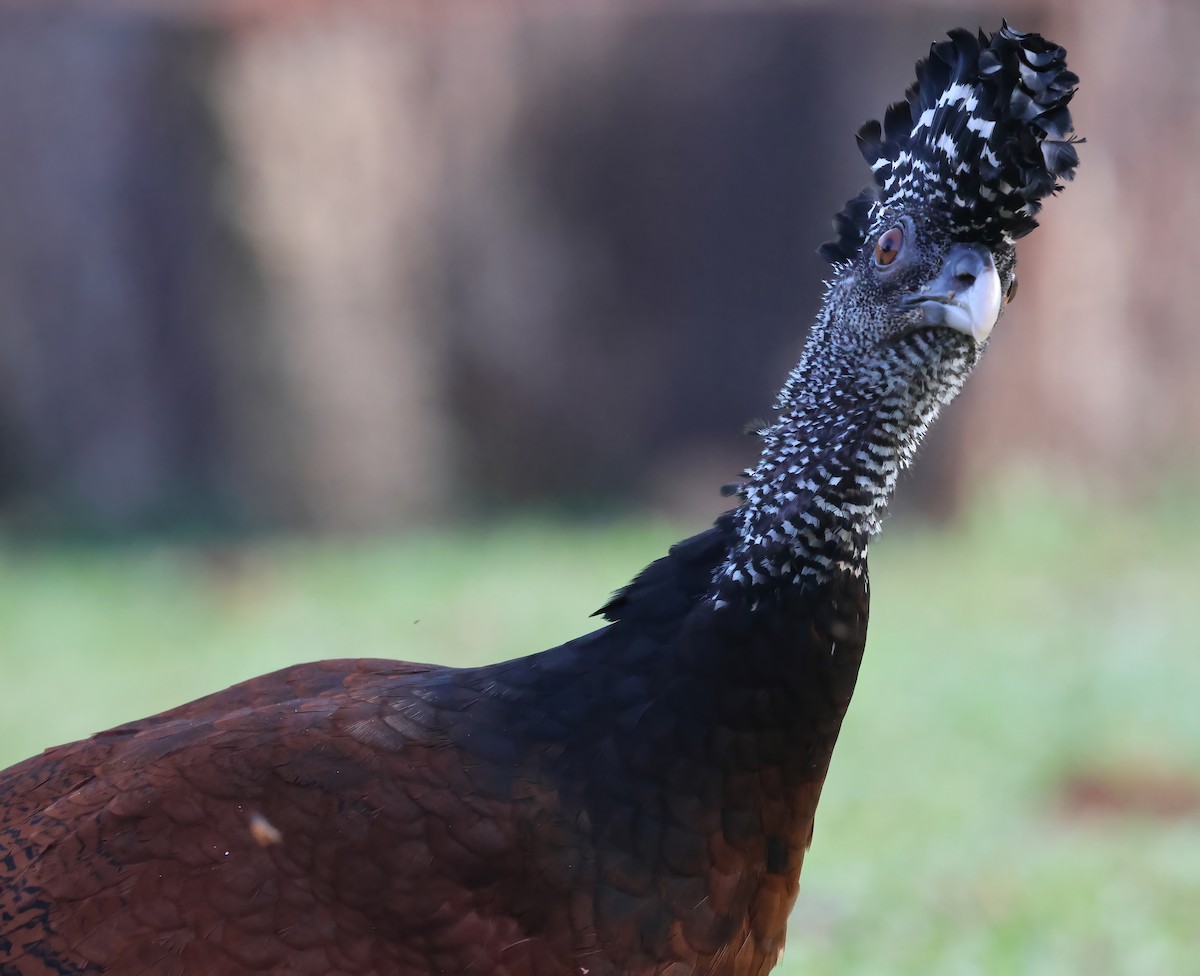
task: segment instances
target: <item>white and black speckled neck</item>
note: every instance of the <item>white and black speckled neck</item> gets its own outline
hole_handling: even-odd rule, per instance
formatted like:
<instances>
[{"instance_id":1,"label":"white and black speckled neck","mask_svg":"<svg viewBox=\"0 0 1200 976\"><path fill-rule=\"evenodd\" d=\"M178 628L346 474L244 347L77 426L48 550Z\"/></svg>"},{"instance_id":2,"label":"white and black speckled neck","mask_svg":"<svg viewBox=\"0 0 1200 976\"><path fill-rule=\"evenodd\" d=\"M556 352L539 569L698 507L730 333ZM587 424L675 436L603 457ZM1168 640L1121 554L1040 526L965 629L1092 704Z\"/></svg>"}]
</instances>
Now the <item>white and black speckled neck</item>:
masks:
<instances>
[{"instance_id":1,"label":"white and black speckled neck","mask_svg":"<svg viewBox=\"0 0 1200 976\"><path fill-rule=\"evenodd\" d=\"M719 605L737 590L766 590L780 583L818 582L839 574L863 575L869 538L879 530L881 516L901 471L910 463L922 438L942 407L958 393L976 360L979 349L967 337L946 332L915 331L866 360L859 351L840 354L828 345L825 326L819 321L799 364L793 369L777 400L778 418L761 431L764 451L739 491L744 501L733 514L737 538L715 579L711 595Z\"/></svg>"}]
</instances>

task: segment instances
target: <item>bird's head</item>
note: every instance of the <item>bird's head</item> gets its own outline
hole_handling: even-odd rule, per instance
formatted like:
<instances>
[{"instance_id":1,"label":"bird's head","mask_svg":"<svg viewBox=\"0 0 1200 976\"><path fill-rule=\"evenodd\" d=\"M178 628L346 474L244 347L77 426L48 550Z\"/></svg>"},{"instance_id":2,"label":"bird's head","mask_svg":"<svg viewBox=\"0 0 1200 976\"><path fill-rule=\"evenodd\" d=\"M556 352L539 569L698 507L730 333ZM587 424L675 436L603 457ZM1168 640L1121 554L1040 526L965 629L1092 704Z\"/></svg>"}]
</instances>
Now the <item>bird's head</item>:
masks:
<instances>
[{"instance_id":1,"label":"bird's head","mask_svg":"<svg viewBox=\"0 0 1200 976\"><path fill-rule=\"evenodd\" d=\"M904 101L891 105L882 122L870 121L857 133L860 148L872 171L875 185L850 201L833 222L838 236L820 249L835 268L823 315L825 338L856 357L907 362L947 359L970 368L1016 288L1014 242L1034 229L1041 201L1073 177L1077 159L1068 107L1078 80L1065 66L1065 51L1036 34L1019 33L1005 24L992 36L957 30L932 47Z\"/></svg>"},{"instance_id":2,"label":"bird's head","mask_svg":"<svg viewBox=\"0 0 1200 976\"><path fill-rule=\"evenodd\" d=\"M1035 34L1021 34L1005 25L992 36L954 31L917 65L917 79L905 98L858 132L859 143L876 185L850 201L833 222L838 236L820 249L835 270L803 354L778 396L779 421L756 430L763 442L760 460L737 490L743 499L734 520L739 538L719 576L730 592L776 578L825 577L836 571L862 574L867 538L879 529L879 513L936 414L960 389L1015 288L1015 241L1034 228L1041 201L1073 176L1077 161L1068 106L1078 78L1066 69L1064 50Z\"/></svg>"}]
</instances>

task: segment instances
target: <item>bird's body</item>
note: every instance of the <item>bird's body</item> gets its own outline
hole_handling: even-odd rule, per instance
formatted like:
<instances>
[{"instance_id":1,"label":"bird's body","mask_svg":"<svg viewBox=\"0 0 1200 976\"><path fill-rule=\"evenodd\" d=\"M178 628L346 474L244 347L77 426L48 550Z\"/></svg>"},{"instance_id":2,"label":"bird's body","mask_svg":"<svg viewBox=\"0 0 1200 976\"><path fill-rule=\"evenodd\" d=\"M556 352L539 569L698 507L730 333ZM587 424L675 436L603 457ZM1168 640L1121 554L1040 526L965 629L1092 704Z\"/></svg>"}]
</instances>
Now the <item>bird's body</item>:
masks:
<instances>
[{"instance_id":1,"label":"bird's body","mask_svg":"<svg viewBox=\"0 0 1200 976\"><path fill-rule=\"evenodd\" d=\"M11 885L0 927L8 940L45 935L47 899L67 915L82 955L113 972L344 973L648 974L662 972L667 957L684 973L766 972L779 955L820 788L861 657L863 625L843 634L837 655L826 653L842 620L820 591L793 599L761 627L707 605L685 618L635 615L544 654L476 669L423 668L386 661L333 661L287 669L78 745L61 747L11 770L4 782L20 827L0 827L0 884ZM8 949L22 976L56 972L71 953ZM865 626L865 583L856 580L841 596ZM781 671L773 659L786 646L792 665Z\"/></svg>"},{"instance_id":2,"label":"bird's body","mask_svg":"<svg viewBox=\"0 0 1200 976\"><path fill-rule=\"evenodd\" d=\"M1046 121L1071 95L1061 49L1006 28L989 39L956 33L915 91L907 143L893 112L864 151L877 153L881 200L851 202L828 249L838 268L804 355L779 395L777 420L762 430L763 454L738 490L743 501L711 529L676 546L608 602L605 627L555 649L478 669L455 669L386 661L329 661L289 668L31 759L0 774L0 976L76 973L373 976L749 976L770 971L780 955L822 784L864 651L868 610L866 548L898 475L941 405L954 396L973 365L1013 278L1012 238L1030 229L1037 204L1074 165L1037 162L1051 143L1070 158L1069 117ZM971 190L973 200L999 180L1013 190L1012 164L1044 179L960 220L965 189L941 206L913 207L911 190L936 169L919 147L999 158L998 171ZM1029 57L1032 88L1054 94L1043 114L1012 115L1000 102L1016 89L1017 59ZM981 102L992 116L967 124Z\"/></svg>"}]
</instances>

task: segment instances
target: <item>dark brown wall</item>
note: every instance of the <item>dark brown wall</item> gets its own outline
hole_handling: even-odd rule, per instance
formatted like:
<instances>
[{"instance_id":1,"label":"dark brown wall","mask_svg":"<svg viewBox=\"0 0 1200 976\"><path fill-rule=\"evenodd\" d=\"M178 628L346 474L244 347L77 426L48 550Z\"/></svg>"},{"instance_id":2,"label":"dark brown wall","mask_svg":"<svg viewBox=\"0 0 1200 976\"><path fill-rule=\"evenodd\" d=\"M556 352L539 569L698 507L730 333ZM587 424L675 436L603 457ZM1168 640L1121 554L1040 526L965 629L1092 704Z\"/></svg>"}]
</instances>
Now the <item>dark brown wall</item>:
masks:
<instances>
[{"instance_id":1,"label":"dark brown wall","mask_svg":"<svg viewBox=\"0 0 1200 976\"><path fill-rule=\"evenodd\" d=\"M739 427L764 411L799 348L825 272L815 253L831 216L869 177L854 148L853 129L900 95L927 44L954 24L998 26L999 13L950 5L659 5L639 14L613 6L391 5L143 5L0 11L0 521L28 529L226 526L367 530L510 504L636 501L715 511L715 489L750 459ZM1047 207L1045 227L1021 246L1021 294L963 402L940 426L903 497L935 515L951 511L979 484L1020 463L1128 494L1195 465L1200 429L1200 343L1190 286L1200 119L1191 65L1200 17L1191 5L1160 0L1132 9L1110 0L1021 11L1020 27L1046 30L1067 45L1084 83L1075 114L1087 139L1078 184Z\"/></svg>"}]
</instances>

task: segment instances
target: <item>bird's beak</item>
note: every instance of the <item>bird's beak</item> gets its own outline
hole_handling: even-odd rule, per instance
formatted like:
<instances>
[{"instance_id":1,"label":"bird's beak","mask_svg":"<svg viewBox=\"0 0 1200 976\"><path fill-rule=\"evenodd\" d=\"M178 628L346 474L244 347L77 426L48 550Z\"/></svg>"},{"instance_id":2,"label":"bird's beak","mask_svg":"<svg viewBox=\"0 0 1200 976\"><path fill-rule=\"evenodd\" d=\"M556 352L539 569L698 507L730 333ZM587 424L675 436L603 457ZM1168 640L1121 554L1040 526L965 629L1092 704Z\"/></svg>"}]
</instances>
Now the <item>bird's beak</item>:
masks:
<instances>
[{"instance_id":1,"label":"bird's beak","mask_svg":"<svg viewBox=\"0 0 1200 976\"><path fill-rule=\"evenodd\" d=\"M917 309L920 314L919 326L946 326L970 336L979 344L987 339L999 316L1001 305L1001 284L990 250L981 244L956 243L950 247L939 275L902 303L907 307Z\"/></svg>"}]
</instances>

